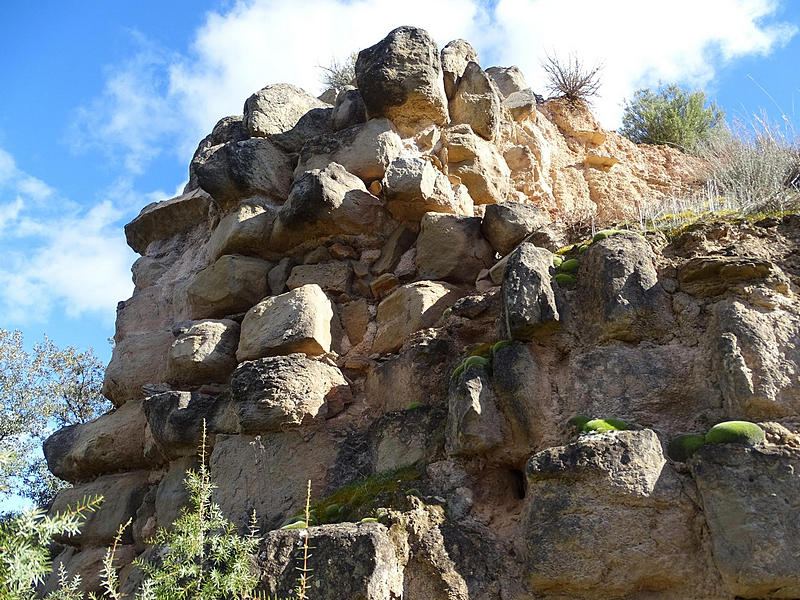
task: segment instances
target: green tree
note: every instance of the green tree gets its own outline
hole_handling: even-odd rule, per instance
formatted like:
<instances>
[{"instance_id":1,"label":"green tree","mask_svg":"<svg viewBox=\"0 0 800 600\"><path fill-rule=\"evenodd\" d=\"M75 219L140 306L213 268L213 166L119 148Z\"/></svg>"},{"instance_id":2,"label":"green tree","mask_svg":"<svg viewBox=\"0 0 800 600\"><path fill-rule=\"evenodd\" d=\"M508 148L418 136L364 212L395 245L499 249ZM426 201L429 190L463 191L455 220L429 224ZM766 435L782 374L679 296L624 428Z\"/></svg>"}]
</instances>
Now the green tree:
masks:
<instances>
[{"instance_id":1,"label":"green tree","mask_svg":"<svg viewBox=\"0 0 800 600\"><path fill-rule=\"evenodd\" d=\"M622 124L619 133L637 143L664 144L694 153L700 143L707 139L716 128L723 122L724 114L714 103L706 107L706 97L703 91L690 92L670 83L655 90L643 89L636 91L632 100L625 103Z\"/></svg>"},{"instance_id":2,"label":"green tree","mask_svg":"<svg viewBox=\"0 0 800 600\"><path fill-rule=\"evenodd\" d=\"M101 395L103 366L91 349L82 352L73 347L59 348L46 337L29 352L25 351L21 332L0 329L0 482L0 496L17 495L29 498L40 505L45 505L64 484L48 472L40 450L41 442L57 428L90 420L106 412L111 406Z\"/></svg>"}]
</instances>

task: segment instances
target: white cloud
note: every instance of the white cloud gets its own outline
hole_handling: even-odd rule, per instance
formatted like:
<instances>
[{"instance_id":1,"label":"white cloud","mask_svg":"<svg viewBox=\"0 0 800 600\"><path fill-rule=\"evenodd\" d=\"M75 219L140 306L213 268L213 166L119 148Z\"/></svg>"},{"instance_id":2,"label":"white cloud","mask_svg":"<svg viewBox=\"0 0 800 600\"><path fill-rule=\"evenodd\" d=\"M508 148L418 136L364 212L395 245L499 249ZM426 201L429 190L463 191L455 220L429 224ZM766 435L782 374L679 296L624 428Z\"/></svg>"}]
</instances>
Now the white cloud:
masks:
<instances>
[{"instance_id":1,"label":"white cloud","mask_svg":"<svg viewBox=\"0 0 800 600\"><path fill-rule=\"evenodd\" d=\"M104 94L79 113L83 144L100 144L123 153L129 172L138 173L162 151L172 152L187 162L198 142L221 116L241 113L243 102L251 93L270 83L289 82L319 94L320 65L329 64L332 58L344 59L353 51L374 44L396 25L411 24L426 28L440 45L458 37L470 40L482 56L482 64L518 64L536 91L544 90L539 64L545 52L566 57L571 51L588 63L604 61L602 96L594 103L598 116L607 127L618 126L622 101L640 87L656 85L660 80L698 86L710 84L719 65L747 55L765 55L790 38L797 30L796 26L774 20L780 6L780 0L679 0L658 4L629 0L602 2L595 0L498 0L495 4L472 0L371 0L309 0L301 4L263 0L237 1L226 13L211 12L195 34L191 48L167 52L140 38L141 51L127 63L111 69Z\"/></svg>"},{"instance_id":2,"label":"white cloud","mask_svg":"<svg viewBox=\"0 0 800 600\"><path fill-rule=\"evenodd\" d=\"M0 313L4 321L19 323L45 322L57 311L73 317L88 313L99 315L110 325L114 319L116 302L131 295L130 265L135 257L126 244L119 220L129 212L119 208L121 202L105 199L86 209L58 196L56 191L45 183L19 169L10 154L0 149L0 282Z\"/></svg>"},{"instance_id":3,"label":"white cloud","mask_svg":"<svg viewBox=\"0 0 800 600\"><path fill-rule=\"evenodd\" d=\"M528 81L536 90L545 88L539 65L546 52L564 57L572 53L589 64L604 62L602 95L594 103L597 116L608 128L619 125L622 99L631 97L636 88L656 86L660 81L682 83L695 87L709 86L719 65L747 55L765 55L791 38L798 31L795 25L769 21L780 6L778 0L673 0L668 3L645 3L638 0L618 0L612 3L589 0L499 0L495 12L498 34L503 41L498 44L498 59L508 63L516 62L528 76Z\"/></svg>"}]
</instances>

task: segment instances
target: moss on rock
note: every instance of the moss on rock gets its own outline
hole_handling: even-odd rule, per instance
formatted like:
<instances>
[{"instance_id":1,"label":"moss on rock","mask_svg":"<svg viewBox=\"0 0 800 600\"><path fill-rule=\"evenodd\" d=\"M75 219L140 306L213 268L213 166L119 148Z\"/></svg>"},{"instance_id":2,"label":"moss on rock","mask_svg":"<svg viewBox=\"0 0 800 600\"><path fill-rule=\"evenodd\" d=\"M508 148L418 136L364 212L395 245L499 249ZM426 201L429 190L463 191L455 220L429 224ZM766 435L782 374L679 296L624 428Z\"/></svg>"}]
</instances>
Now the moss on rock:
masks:
<instances>
[{"instance_id":1,"label":"moss on rock","mask_svg":"<svg viewBox=\"0 0 800 600\"><path fill-rule=\"evenodd\" d=\"M705 437L705 443L733 443L749 445L755 445L765 441L765 433L761 427L754 423L746 421L727 421L713 426L707 433Z\"/></svg>"},{"instance_id":2,"label":"moss on rock","mask_svg":"<svg viewBox=\"0 0 800 600\"><path fill-rule=\"evenodd\" d=\"M668 456L673 460L680 462L684 462L690 458L696 450L703 446L706 442L705 437L701 434L683 434L672 439L668 445L667 452Z\"/></svg>"}]
</instances>

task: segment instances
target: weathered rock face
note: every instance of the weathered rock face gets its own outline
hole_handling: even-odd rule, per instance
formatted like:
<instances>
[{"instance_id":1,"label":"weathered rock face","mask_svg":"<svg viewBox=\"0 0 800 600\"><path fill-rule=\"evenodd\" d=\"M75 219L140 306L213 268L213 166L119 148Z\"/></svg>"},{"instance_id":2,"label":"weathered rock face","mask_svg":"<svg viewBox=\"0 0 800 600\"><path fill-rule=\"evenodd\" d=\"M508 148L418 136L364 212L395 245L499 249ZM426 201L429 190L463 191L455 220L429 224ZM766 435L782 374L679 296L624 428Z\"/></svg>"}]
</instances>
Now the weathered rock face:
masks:
<instances>
[{"instance_id":1,"label":"weathered rock face","mask_svg":"<svg viewBox=\"0 0 800 600\"><path fill-rule=\"evenodd\" d=\"M199 465L197 450L206 431L206 457L221 510L244 533L253 509L264 540L256 554L262 591L287 595L295 580L299 536L311 533L312 598L498 600L799 598L797 508L800 435L800 260L800 219L795 214L742 223L702 223L678 232L604 230L590 240L588 224L630 229L666 195L681 195L696 181L701 162L664 147L637 146L600 127L583 104L537 98L515 67L480 69L474 49L461 39L439 50L424 31L404 26L359 56L358 86L327 92L324 104L290 85L268 86L248 100L243 115L222 119L193 156L186 194L145 208L125 229L130 246L142 255L131 268L136 291L118 306L114 352L103 387L117 409L89 423L62 429L43 448L51 471L77 485L60 493L53 511L95 493L107 502L59 552L68 573L92 574L121 521L133 519L117 554L124 563L159 555L146 541L158 525L169 527L189 501L184 472ZM766 436L752 445L716 444L663 455L689 432L697 442L715 423L745 419L759 423ZM274 530L302 511L311 478L314 528ZM572 424L587 419L623 420L628 430L581 434ZM129 565L120 574L124 592L133 597L142 574Z\"/></svg>"},{"instance_id":2,"label":"weathered rock face","mask_svg":"<svg viewBox=\"0 0 800 600\"><path fill-rule=\"evenodd\" d=\"M442 79L442 69L438 48L426 31L411 27L401 27L394 30L381 42L360 52L356 64L356 74L359 88L370 118L387 117L400 127L418 130L430 124L444 125L448 119L447 100Z\"/></svg>"}]
</instances>

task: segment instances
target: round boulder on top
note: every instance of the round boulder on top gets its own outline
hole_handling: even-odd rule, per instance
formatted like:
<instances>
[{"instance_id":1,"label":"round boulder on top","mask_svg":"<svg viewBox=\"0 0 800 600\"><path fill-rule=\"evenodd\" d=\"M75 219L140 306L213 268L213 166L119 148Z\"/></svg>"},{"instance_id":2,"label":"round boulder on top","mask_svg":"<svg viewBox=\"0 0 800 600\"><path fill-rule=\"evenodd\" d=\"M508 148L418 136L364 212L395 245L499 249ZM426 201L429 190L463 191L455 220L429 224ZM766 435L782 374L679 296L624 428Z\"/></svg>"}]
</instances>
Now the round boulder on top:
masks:
<instances>
[{"instance_id":1,"label":"round boulder on top","mask_svg":"<svg viewBox=\"0 0 800 600\"><path fill-rule=\"evenodd\" d=\"M404 25L394 30L378 43L360 52L355 66L358 88L364 101L369 118L386 117L393 121L404 132L415 132L431 124L444 125L448 119L447 99L445 94L440 56L437 45L425 30Z\"/></svg>"}]
</instances>

